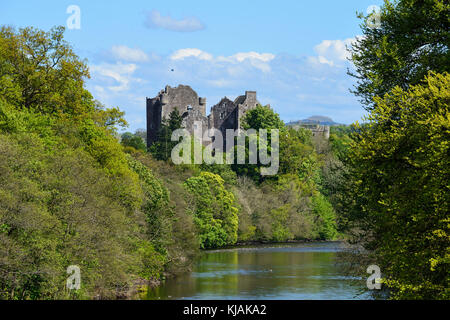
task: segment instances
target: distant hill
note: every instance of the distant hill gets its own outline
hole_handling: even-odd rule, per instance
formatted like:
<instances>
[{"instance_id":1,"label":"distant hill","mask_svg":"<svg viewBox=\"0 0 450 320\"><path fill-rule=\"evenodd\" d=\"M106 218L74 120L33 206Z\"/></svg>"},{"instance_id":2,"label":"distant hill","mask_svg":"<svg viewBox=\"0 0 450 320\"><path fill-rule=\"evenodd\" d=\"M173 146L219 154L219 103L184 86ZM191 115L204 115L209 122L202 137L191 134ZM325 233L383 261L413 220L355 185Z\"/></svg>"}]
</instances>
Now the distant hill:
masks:
<instances>
[{"instance_id":1,"label":"distant hill","mask_svg":"<svg viewBox=\"0 0 450 320\"><path fill-rule=\"evenodd\" d=\"M295 121L288 122L287 125L306 124L313 124L328 125L332 126L337 125L339 125L339 123L335 122L329 117L317 115L313 116L312 116L306 119Z\"/></svg>"}]
</instances>

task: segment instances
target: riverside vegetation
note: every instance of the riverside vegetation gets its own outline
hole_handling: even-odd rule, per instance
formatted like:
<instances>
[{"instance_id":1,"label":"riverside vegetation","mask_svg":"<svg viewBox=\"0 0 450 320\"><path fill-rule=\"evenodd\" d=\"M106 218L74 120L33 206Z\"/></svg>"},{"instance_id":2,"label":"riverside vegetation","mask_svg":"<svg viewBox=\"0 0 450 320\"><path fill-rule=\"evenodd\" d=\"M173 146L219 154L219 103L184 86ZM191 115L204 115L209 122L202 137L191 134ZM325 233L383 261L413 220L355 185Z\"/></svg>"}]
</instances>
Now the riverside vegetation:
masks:
<instances>
[{"instance_id":1,"label":"riverside vegetation","mask_svg":"<svg viewBox=\"0 0 450 320\"><path fill-rule=\"evenodd\" d=\"M248 112L243 124L250 128L280 129L280 169L276 176L260 176L257 165L172 165L170 133L181 126L180 116L174 112L163 125L155 144L146 151L143 131L118 135L118 129L127 125L120 108L106 108L85 89L85 80L90 77L87 66L63 39L64 28L58 27L46 32L32 28L18 29L3 26L0 31L0 299L107 299L123 297L138 284L188 270L200 249L216 248L248 241L280 242L297 239L346 239L357 242L368 250L366 258L380 266L384 277L384 285L391 298L449 299L449 261L449 139L450 135L448 53L448 5L438 0L420 1L408 0L392 4L387 1L381 12L382 27L375 30L362 26L364 36L353 46L352 57L359 82L354 91L363 99L369 114L365 124L332 127L329 142L313 135L307 130L295 130L285 125L273 110L260 106ZM82 273L81 290L65 290L66 267L78 264ZM414 36L404 37L407 30L414 30Z\"/></svg>"},{"instance_id":2,"label":"riverside vegetation","mask_svg":"<svg viewBox=\"0 0 450 320\"><path fill-rule=\"evenodd\" d=\"M285 128L277 114L261 106L249 115L249 120L255 118L261 128L268 127L283 129L282 159L286 159L278 176L267 179L260 177L256 168L247 167L238 172L225 165L194 165L174 166L170 161L171 142L166 143L174 129L180 126L179 116L173 115L160 134L160 140L147 154L144 142L138 134L124 134L118 139L117 129L127 125L119 108L104 108L85 88L85 79L90 76L85 61L78 58L63 37L64 28L55 28L48 32L30 28L17 30L4 26L0 32L0 295L3 299L113 298L125 296L135 284L187 270L200 248L216 248L242 241L284 241L292 239L333 239L336 235L335 215L331 206L319 191L321 156L314 151L311 135L306 131L299 132ZM78 265L82 273L82 285L80 290L70 292L65 289L66 269L69 265Z\"/></svg>"}]
</instances>

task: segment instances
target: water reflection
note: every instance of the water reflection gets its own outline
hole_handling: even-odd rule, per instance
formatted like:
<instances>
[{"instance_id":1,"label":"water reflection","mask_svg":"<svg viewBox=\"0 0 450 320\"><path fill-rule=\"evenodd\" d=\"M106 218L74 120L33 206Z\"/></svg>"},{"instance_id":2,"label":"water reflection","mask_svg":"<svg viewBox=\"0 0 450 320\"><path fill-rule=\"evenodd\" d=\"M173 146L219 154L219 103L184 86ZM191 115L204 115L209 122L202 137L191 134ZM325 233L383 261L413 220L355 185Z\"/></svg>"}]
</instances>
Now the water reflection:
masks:
<instances>
[{"instance_id":1,"label":"water reflection","mask_svg":"<svg viewBox=\"0 0 450 320\"><path fill-rule=\"evenodd\" d=\"M346 276L338 266L337 252L343 249L340 244L331 242L325 243L316 243L275 245L207 251L203 254L194 267L194 271L166 281L160 287L150 290L144 298L149 299L369 299L368 294L360 294L365 284L365 279Z\"/></svg>"}]
</instances>

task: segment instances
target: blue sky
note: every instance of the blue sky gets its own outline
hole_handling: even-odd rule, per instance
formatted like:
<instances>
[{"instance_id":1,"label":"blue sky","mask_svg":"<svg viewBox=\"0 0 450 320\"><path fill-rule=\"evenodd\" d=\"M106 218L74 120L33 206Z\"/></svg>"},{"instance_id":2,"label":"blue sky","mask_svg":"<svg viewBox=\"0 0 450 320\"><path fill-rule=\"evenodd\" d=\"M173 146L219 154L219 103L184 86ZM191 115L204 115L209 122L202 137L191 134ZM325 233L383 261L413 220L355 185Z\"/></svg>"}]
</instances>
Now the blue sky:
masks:
<instances>
[{"instance_id":1,"label":"blue sky","mask_svg":"<svg viewBox=\"0 0 450 320\"><path fill-rule=\"evenodd\" d=\"M81 29L66 30L66 38L73 46L79 56L87 59L91 72L91 78L87 83L87 87L97 99L108 106L118 106L125 111L130 131L145 127L145 98L154 96L166 85L189 84L199 95L207 98L207 111L224 96L233 98L249 90L256 90L261 103L271 105L285 121L302 119L314 115L329 116L338 122L348 124L361 119L365 112L357 99L349 91L355 81L345 73L347 68L352 66L346 59L345 44L350 45L354 38L360 34L359 21L356 17L356 11L365 12L370 5L382 5L382 0L323 0L233 1L181 1L177 0L155 1L142 0L114 1L93 0L87 1L47 1L16 0L0 2L0 23L18 27L33 26L46 30L56 25L66 25L71 14L65 11L71 5L77 5L81 12Z\"/></svg>"}]
</instances>

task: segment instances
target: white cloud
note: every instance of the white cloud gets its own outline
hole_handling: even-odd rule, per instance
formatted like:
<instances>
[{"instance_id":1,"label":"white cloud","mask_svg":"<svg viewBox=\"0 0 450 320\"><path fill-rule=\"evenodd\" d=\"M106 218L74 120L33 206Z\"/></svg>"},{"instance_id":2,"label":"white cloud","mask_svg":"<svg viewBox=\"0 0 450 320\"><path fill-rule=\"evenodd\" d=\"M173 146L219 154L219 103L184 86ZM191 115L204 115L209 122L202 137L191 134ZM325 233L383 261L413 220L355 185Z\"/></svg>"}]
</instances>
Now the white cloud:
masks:
<instances>
[{"instance_id":1,"label":"white cloud","mask_svg":"<svg viewBox=\"0 0 450 320\"><path fill-rule=\"evenodd\" d=\"M274 59L276 55L269 53L259 53L255 52L251 51L253 52L243 52L237 53L229 57L228 58L228 59L232 59L238 61L238 62L242 62L247 59L250 60L259 60L263 62L268 62ZM223 58L225 57L221 57L219 58Z\"/></svg>"},{"instance_id":2,"label":"white cloud","mask_svg":"<svg viewBox=\"0 0 450 320\"><path fill-rule=\"evenodd\" d=\"M162 16L160 12L156 10L153 10L148 13L146 17L145 24L148 28L155 29L163 29L172 31L183 32L190 32L202 30L205 28L204 24L198 19L194 17L187 17L183 19L176 19L169 16Z\"/></svg>"},{"instance_id":3,"label":"white cloud","mask_svg":"<svg viewBox=\"0 0 450 320\"><path fill-rule=\"evenodd\" d=\"M210 85L217 88L221 88L228 87L232 85L232 81L221 78L222 79L219 79L209 80L208 83Z\"/></svg>"},{"instance_id":4,"label":"white cloud","mask_svg":"<svg viewBox=\"0 0 450 320\"><path fill-rule=\"evenodd\" d=\"M243 63L247 62L252 66L266 73L270 72L271 68L269 62L275 58L275 55L270 53L258 53L253 51L251 52L240 52L233 55L226 57L220 55L217 59L218 61L222 61L234 63ZM237 68L229 68L229 73L236 73Z\"/></svg>"},{"instance_id":5,"label":"white cloud","mask_svg":"<svg viewBox=\"0 0 450 320\"><path fill-rule=\"evenodd\" d=\"M175 60L182 60L189 57L193 57L202 60L212 60L213 56L210 54L199 49L193 48L187 48L185 49L180 49L174 52L170 57L170 59Z\"/></svg>"},{"instance_id":6,"label":"white cloud","mask_svg":"<svg viewBox=\"0 0 450 320\"><path fill-rule=\"evenodd\" d=\"M344 40L324 40L319 44L314 47L315 52L318 54L317 61L323 64L327 64L331 66L341 63L349 58L350 58L350 54L346 47L351 47L351 45L355 40L355 38L349 38Z\"/></svg>"},{"instance_id":7,"label":"white cloud","mask_svg":"<svg viewBox=\"0 0 450 320\"><path fill-rule=\"evenodd\" d=\"M335 65L334 62L329 60L322 56L313 57L315 56L311 57L308 57L308 61L313 64L326 64L330 66L334 66Z\"/></svg>"},{"instance_id":8,"label":"white cloud","mask_svg":"<svg viewBox=\"0 0 450 320\"><path fill-rule=\"evenodd\" d=\"M117 45L119 46L113 46L111 50L112 53L115 58L118 59L126 61L135 62L145 62L149 60L149 58L147 54L140 49L136 48L137 49L126 47L128 46L121 45Z\"/></svg>"},{"instance_id":9,"label":"white cloud","mask_svg":"<svg viewBox=\"0 0 450 320\"><path fill-rule=\"evenodd\" d=\"M125 111L133 129L141 126L139 118L145 119L145 97L152 97L166 85L176 86L180 84L190 85L199 95L207 97L208 106L215 104L224 96L232 98L248 90L257 90L259 100L264 104L269 103L279 112L282 118L288 120L296 120L316 114L321 114L332 117L335 121L347 123L358 119L363 110L348 90L354 84L352 79L347 76L344 66L351 66L346 60L345 43L351 43L351 39L322 41L315 48L316 54L311 56L302 56L279 53L255 52L233 52L227 55L213 54L197 48L183 48L175 51L168 55L158 57L153 53L147 51L148 60L144 62L120 60L116 63L112 62L97 63L91 67L92 75L89 85L96 98L108 105L120 106Z\"/></svg>"},{"instance_id":10,"label":"white cloud","mask_svg":"<svg viewBox=\"0 0 450 320\"><path fill-rule=\"evenodd\" d=\"M319 63L325 64L329 64L328 65L332 66L334 65L333 61L329 61L329 60L322 56L319 56L318 59Z\"/></svg>"},{"instance_id":11,"label":"white cloud","mask_svg":"<svg viewBox=\"0 0 450 320\"><path fill-rule=\"evenodd\" d=\"M234 67L234 65L249 65L264 72L270 72L271 69L268 63L275 58L275 55L270 53L245 52L241 52L228 56L221 56L215 57L209 53L196 48L187 48L183 49L180 49L174 52L170 57L171 60L183 60L186 58L195 58L199 60L203 60L220 65L229 64L228 71L229 74L241 73L242 68L238 67Z\"/></svg>"},{"instance_id":12,"label":"white cloud","mask_svg":"<svg viewBox=\"0 0 450 320\"><path fill-rule=\"evenodd\" d=\"M132 75L138 67L134 64L125 64L119 63L115 64L103 63L104 64L90 66L90 69L93 74L98 76L105 80L108 84L108 82L113 85L107 86L107 90L108 89L115 92L127 90L131 81L133 80ZM138 81L140 79L134 79Z\"/></svg>"}]
</instances>

